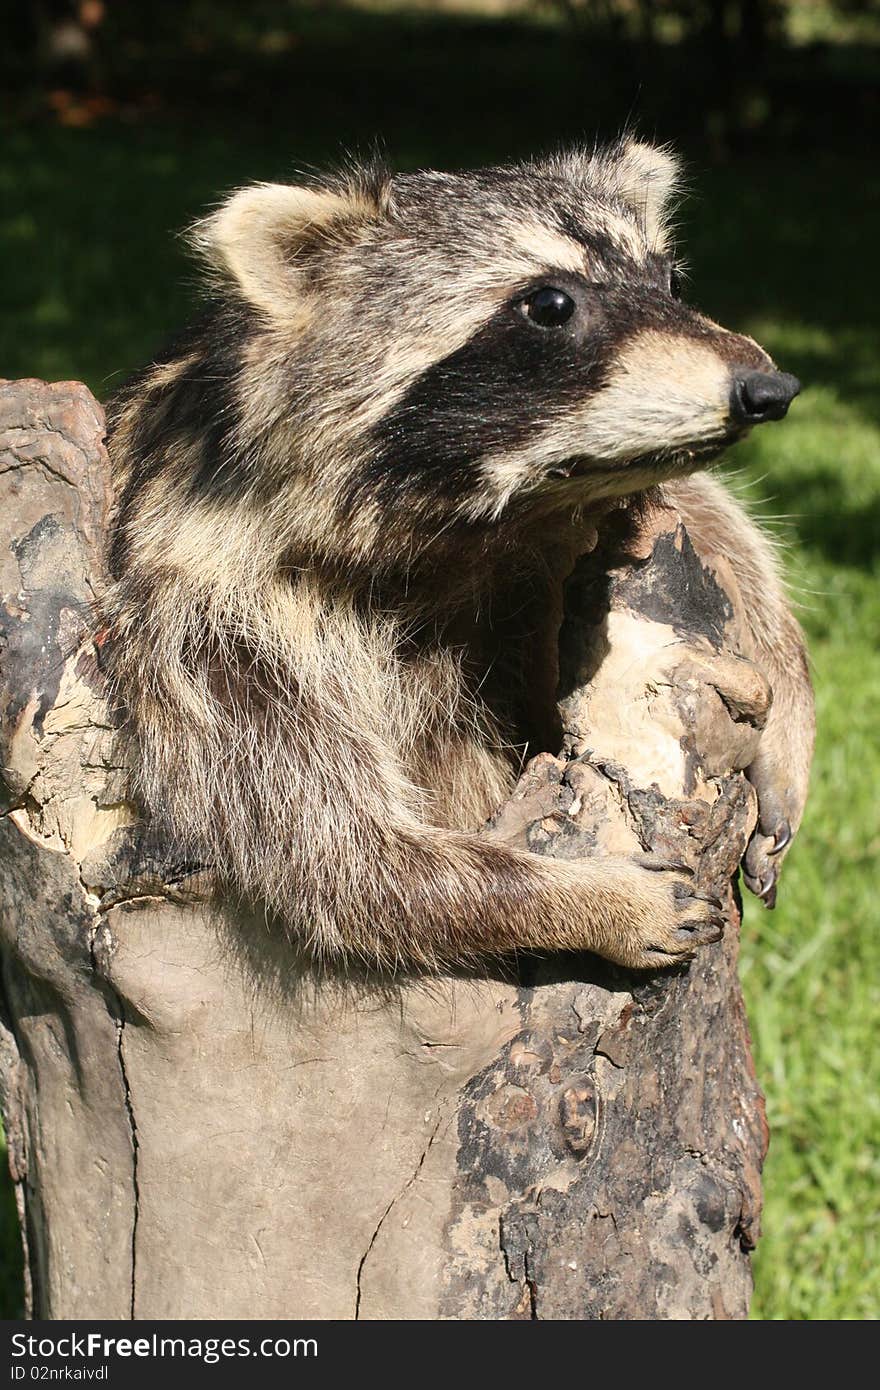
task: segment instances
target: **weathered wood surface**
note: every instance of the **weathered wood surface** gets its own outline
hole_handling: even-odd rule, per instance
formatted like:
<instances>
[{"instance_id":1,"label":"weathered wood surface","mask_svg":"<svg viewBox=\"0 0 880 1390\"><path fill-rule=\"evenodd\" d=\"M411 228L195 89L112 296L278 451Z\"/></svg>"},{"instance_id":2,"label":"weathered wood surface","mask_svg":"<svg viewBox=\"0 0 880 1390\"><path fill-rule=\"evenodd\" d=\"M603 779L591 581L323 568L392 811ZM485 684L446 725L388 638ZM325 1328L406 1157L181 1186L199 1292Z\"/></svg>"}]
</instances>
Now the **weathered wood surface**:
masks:
<instances>
[{"instance_id":1,"label":"weathered wood surface","mask_svg":"<svg viewBox=\"0 0 880 1390\"><path fill-rule=\"evenodd\" d=\"M593 555L570 583L563 643L565 750L537 759L488 832L561 856L647 847L694 867L700 884L725 896L729 924L724 938L687 967L647 979L584 957L522 960L496 978L385 981L317 979L265 923L212 900L209 878L177 876L137 825L101 680L93 610L109 492L100 410L82 385L0 384L0 738L2 757L0 928L4 1005L0 1055L11 1170L23 1216L34 1314L54 1318L741 1318L747 1313L766 1135L736 971L738 908L730 883L754 821L753 794L739 771L752 757L768 694L754 668L736 658L736 596L729 574L698 561L674 515L661 518L653 554L606 576L610 556Z\"/></svg>"}]
</instances>

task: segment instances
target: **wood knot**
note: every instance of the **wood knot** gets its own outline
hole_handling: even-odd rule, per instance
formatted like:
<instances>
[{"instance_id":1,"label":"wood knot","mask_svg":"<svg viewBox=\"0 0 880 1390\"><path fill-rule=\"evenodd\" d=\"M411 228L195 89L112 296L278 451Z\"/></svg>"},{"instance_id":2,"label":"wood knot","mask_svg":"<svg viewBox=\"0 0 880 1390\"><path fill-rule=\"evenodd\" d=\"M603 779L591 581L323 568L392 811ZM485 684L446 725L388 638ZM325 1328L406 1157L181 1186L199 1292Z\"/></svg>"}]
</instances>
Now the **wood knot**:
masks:
<instances>
[{"instance_id":1,"label":"wood knot","mask_svg":"<svg viewBox=\"0 0 880 1390\"><path fill-rule=\"evenodd\" d=\"M566 1145L573 1155L580 1159L586 1156L593 1144L597 1130L599 1099L595 1084L590 1078L585 1077L565 1089L560 1096L559 1107L560 1123Z\"/></svg>"},{"instance_id":2,"label":"wood knot","mask_svg":"<svg viewBox=\"0 0 880 1390\"><path fill-rule=\"evenodd\" d=\"M519 1073L534 1073L543 1074L549 1071L553 1063L553 1050L549 1041L531 1033L522 1033L513 1040L509 1054L510 1065Z\"/></svg>"},{"instance_id":3,"label":"wood knot","mask_svg":"<svg viewBox=\"0 0 880 1390\"><path fill-rule=\"evenodd\" d=\"M538 1116L538 1106L533 1096L522 1088L506 1084L493 1094L489 1100L486 1109L493 1123L500 1129L508 1133L528 1127Z\"/></svg>"}]
</instances>

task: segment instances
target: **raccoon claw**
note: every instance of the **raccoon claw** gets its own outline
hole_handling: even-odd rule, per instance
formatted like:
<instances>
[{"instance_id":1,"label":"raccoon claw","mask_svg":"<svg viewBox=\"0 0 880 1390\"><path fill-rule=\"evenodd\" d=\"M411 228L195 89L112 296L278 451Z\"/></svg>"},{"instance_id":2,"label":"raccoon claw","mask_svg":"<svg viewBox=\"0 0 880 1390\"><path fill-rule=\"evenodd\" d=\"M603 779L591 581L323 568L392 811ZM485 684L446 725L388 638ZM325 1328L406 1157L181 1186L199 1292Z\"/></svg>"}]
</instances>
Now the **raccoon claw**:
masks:
<instances>
[{"instance_id":1,"label":"raccoon claw","mask_svg":"<svg viewBox=\"0 0 880 1390\"><path fill-rule=\"evenodd\" d=\"M716 942L722 938L726 924L721 899L711 893L698 890L688 883L676 883L673 887L673 897L679 911L701 912L700 917L690 917L678 923L675 933L676 940L691 948ZM708 910L702 909L697 905L707 904Z\"/></svg>"},{"instance_id":2,"label":"raccoon claw","mask_svg":"<svg viewBox=\"0 0 880 1390\"><path fill-rule=\"evenodd\" d=\"M777 812L775 816L761 816L758 826L746 851L743 862L743 877L748 889L761 900L766 908L771 909L776 905L778 883L782 867L782 860L793 839L792 827L788 816Z\"/></svg>"},{"instance_id":3,"label":"raccoon claw","mask_svg":"<svg viewBox=\"0 0 880 1390\"><path fill-rule=\"evenodd\" d=\"M665 945L655 941L647 947L649 951L668 958L670 962L691 960L695 958L698 947L715 943L723 937L725 923L722 918L714 915L707 919L689 919L679 925L674 932L672 941Z\"/></svg>"},{"instance_id":4,"label":"raccoon claw","mask_svg":"<svg viewBox=\"0 0 880 1390\"><path fill-rule=\"evenodd\" d=\"M777 826L773 834L773 840L771 846L765 851L769 855L776 855L786 848L790 843L792 839L792 832L790 824L787 819L783 819Z\"/></svg>"},{"instance_id":5,"label":"raccoon claw","mask_svg":"<svg viewBox=\"0 0 880 1390\"><path fill-rule=\"evenodd\" d=\"M776 904L778 884L782 863L769 861L787 849L793 837L789 820L781 819L770 836L763 837L758 833L748 848L743 866L744 880L750 891L761 900L766 908L772 910Z\"/></svg>"},{"instance_id":6,"label":"raccoon claw","mask_svg":"<svg viewBox=\"0 0 880 1390\"><path fill-rule=\"evenodd\" d=\"M692 867L680 862L667 860L658 855L648 852L634 856L634 862L650 872L674 872L691 878L695 872Z\"/></svg>"},{"instance_id":7,"label":"raccoon claw","mask_svg":"<svg viewBox=\"0 0 880 1390\"><path fill-rule=\"evenodd\" d=\"M717 896L698 891L690 884L686 882L673 884L673 895L677 900L702 902L708 904L718 912L722 910L722 902Z\"/></svg>"},{"instance_id":8,"label":"raccoon claw","mask_svg":"<svg viewBox=\"0 0 880 1390\"><path fill-rule=\"evenodd\" d=\"M771 865L762 873L752 874L744 864L743 873L743 878L749 890L762 901L766 908L772 910L776 904L779 874L779 866ZM767 848L763 853L768 854L778 852Z\"/></svg>"},{"instance_id":9,"label":"raccoon claw","mask_svg":"<svg viewBox=\"0 0 880 1390\"><path fill-rule=\"evenodd\" d=\"M799 769L797 750L775 751L763 749L747 772L757 794L758 806L758 822L743 859L744 880L748 888L770 909L775 905L778 883L783 863L793 842L798 827L805 794L805 769Z\"/></svg>"},{"instance_id":10,"label":"raccoon claw","mask_svg":"<svg viewBox=\"0 0 880 1390\"><path fill-rule=\"evenodd\" d=\"M690 942L695 945L710 944L718 941L723 937L725 924L724 919L713 914L710 918L703 920L690 920L682 923L678 930L677 935L680 940Z\"/></svg>"},{"instance_id":11,"label":"raccoon claw","mask_svg":"<svg viewBox=\"0 0 880 1390\"><path fill-rule=\"evenodd\" d=\"M771 881L763 886L760 896L765 906L768 910L772 910L776 907L777 891L777 879L775 874Z\"/></svg>"},{"instance_id":12,"label":"raccoon claw","mask_svg":"<svg viewBox=\"0 0 880 1390\"><path fill-rule=\"evenodd\" d=\"M715 895L691 891L690 896L696 900L708 903L720 912L723 906L722 900Z\"/></svg>"}]
</instances>

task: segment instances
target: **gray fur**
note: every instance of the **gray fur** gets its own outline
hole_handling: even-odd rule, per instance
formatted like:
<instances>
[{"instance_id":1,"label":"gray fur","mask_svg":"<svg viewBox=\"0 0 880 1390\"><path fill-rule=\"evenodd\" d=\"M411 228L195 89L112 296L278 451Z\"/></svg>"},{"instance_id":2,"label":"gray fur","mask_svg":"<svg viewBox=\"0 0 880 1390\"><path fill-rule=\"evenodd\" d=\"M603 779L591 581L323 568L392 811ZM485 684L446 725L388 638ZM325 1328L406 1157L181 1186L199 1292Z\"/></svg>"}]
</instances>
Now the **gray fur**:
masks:
<instances>
[{"instance_id":1,"label":"gray fur","mask_svg":"<svg viewBox=\"0 0 880 1390\"><path fill-rule=\"evenodd\" d=\"M522 948L594 950L630 966L659 966L688 953L676 934L683 910L694 916L679 880L626 861L555 864L501 847L472 834L509 790L525 745L534 754L553 740L552 691L530 691L527 673L554 648L564 575L607 507L643 505L646 489L687 477L740 433L728 413L732 374L771 366L757 344L722 329L671 297L666 216L677 173L669 153L626 141L610 149L465 175L353 171L307 187L259 186L238 192L193 230L215 297L206 319L122 391L109 412L118 504L106 606L113 676L138 744L139 796L189 854L212 861L240 891L264 903L320 957L436 969ZM749 603L774 594L768 622L754 621L756 647L782 679L798 637L764 548L741 511L695 493L695 520L751 576ZM528 297L541 285L559 286L576 305L570 322L546 331L531 320ZM809 701L798 683L791 703L803 712Z\"/></svg>"}]
</instances>

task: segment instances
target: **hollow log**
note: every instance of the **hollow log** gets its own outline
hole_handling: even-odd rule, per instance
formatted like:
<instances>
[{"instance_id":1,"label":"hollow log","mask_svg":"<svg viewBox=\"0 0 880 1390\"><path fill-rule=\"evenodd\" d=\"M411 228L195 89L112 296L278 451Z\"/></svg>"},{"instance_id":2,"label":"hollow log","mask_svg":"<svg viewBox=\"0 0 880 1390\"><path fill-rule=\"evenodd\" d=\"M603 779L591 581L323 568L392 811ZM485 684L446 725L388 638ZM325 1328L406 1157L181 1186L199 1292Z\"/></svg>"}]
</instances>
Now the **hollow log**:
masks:
<instances>
[{"instance_id":1,"label":"hollow log","mask_svg":"<svg viewBox=\"0 0 880 1390\"><path fill-rule=\"evenodd\" d=\"M317 973L264 918L225 899L210 873L173 865L130 804L123 747L103 684L95 608L110 495L101 409L81 384L0 383L0 627L2 1096L11 1171L24 1230L29 1307L38 1318L635 1319L745 1318L767 1135L737 975L737 866L755 821L754 796L745 777L767 705L766 686L738 653L738 597L720 558L696 554L676 514L659 511L637 554L622 558L612 538L580 562L568 585L560 649L564 748L536 758L485 833L555 856L649 849L686 865L726 902L726 935L685 966L648 976L629 973L589 956L524 957L483 975L380 979Z\"/></svg>"}]
</instances>

